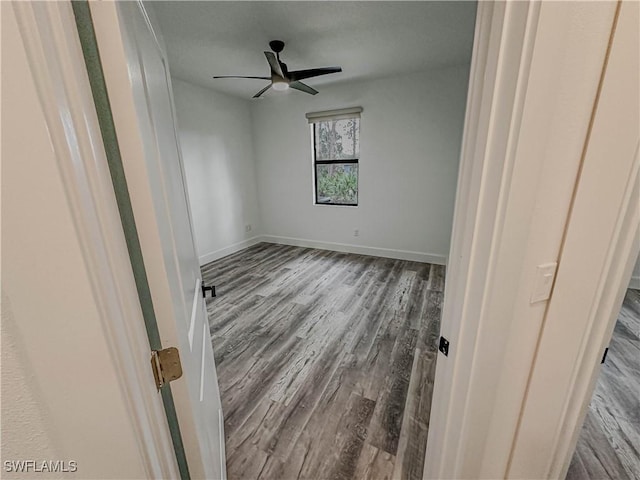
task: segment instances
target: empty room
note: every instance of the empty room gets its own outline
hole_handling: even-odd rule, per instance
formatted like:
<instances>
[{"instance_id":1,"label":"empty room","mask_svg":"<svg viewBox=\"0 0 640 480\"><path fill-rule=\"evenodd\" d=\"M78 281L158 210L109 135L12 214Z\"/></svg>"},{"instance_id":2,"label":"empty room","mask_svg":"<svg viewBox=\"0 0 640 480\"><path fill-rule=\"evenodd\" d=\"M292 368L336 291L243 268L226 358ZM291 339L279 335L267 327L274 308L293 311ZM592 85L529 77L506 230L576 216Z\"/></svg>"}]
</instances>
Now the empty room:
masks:
<instances>
[{"instance_id":1,"label":"empty room","mask_svg":"<svg viewBox=\"0 0 640 480\"><path fill-rule=\"evenodd\" d=\"M316 478L322 472L322 478L422 478L436 357L447 253L449 248L475 19L474 2L437 3L349 2L163 2L151 6L166 45L195 240L205 286L215 286L216 298L208 294L206 301L223 412L229 478Z\"/></svg>"}]
</instances>

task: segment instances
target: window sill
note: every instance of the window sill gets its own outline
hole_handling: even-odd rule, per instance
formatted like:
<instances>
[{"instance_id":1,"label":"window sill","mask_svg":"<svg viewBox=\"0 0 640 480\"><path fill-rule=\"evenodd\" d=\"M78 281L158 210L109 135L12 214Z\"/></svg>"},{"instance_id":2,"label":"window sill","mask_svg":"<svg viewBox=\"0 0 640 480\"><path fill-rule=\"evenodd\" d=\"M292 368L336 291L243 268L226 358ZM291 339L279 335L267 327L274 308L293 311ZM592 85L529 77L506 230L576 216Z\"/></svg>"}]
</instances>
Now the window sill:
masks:
<instances>
[{"instance_id":1,"label":"window sill","mask_svg":"<svg viewBox=\"0 0 640 480\"><path fill-rule=\"evenodd\" d=\"M338 204L326 203L321 203L315 202L314 201L313 206L318 207L316 206L329 207L352 208L358 208L359 205Z\"/></svg>"}]
</instances>

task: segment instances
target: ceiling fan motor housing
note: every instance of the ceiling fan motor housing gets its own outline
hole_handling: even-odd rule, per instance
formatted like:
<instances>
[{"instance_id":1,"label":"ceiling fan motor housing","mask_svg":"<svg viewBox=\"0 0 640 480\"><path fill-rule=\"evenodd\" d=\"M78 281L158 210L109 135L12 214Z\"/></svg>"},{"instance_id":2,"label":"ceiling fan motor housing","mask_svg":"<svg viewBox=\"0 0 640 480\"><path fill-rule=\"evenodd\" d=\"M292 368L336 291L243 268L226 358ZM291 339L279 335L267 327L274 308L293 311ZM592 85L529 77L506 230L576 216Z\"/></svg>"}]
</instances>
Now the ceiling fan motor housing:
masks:
<instances>
[{"instance_id":1,"label":"ceiling fan motor housing","mask_svg":"<svg viewBox=\"0 0 640 480\"><path fill-rule=\"evenodd\" d=\"M279 40L273 40L269 42L270 49L271 48L275 53L279 53L283 51L285 44L283 41Z\"/></svg>"}]
</instances>

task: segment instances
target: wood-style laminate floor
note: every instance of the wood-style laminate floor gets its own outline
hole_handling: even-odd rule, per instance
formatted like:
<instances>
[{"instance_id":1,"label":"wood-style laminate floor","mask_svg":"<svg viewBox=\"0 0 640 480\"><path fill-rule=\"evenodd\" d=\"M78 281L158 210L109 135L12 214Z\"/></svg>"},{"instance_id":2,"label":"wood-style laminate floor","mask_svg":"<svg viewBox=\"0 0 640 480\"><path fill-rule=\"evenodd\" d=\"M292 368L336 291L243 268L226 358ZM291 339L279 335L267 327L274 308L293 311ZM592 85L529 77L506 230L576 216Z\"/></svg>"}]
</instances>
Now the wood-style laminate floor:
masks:
<instances>
[{"instance_id":1,"label":"wood-style laminate floor","mask_svg":"<svg viewBox=\"0 0 640 480\"><path fill-rule=\"evenodd\" d=\"M224 413L228 476L230 480L269 479L421 479L431 403L444 281L444 266L263 243L203 266L203 282L217 286L217 298L206 299Z\"/></svg>"},{"instance_id":2,"label":"wood-style laminate floor","mask_svg":"<svg viewBox=\"0 0 640 480\"><path fill-rule=\"evenodd\" d=\"M605 362L602 367L597 383L569 470L566 478L572 480L629 479L640 480L640 291L628 289L616 324Z\"/></svg>"}]
</instances>

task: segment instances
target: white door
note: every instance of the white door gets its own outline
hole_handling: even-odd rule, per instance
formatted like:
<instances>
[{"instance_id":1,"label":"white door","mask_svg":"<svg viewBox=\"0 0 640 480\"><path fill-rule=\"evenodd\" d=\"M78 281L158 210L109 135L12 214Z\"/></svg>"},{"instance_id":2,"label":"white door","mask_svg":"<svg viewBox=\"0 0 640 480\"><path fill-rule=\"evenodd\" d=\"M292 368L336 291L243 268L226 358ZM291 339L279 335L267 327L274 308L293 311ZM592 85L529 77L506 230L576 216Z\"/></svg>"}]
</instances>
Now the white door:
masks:
<instances>
[{"instance_id":1,"label":"white door","mask_svg":"<svg viewBox=\"0 0 640 480\"><path fill-rule=\"evenodd\" d=\"M213 353L206 311L201 291L201 275L193 238L188 200L174 114L172 93L166 57L159 31L155 30L143 5L138 2L91 2L91 11L124 168L162 346L179 348L184 377L171 383L178 422L191 478L225 479L223 420Z\"/></svg>"}]
</instances>

